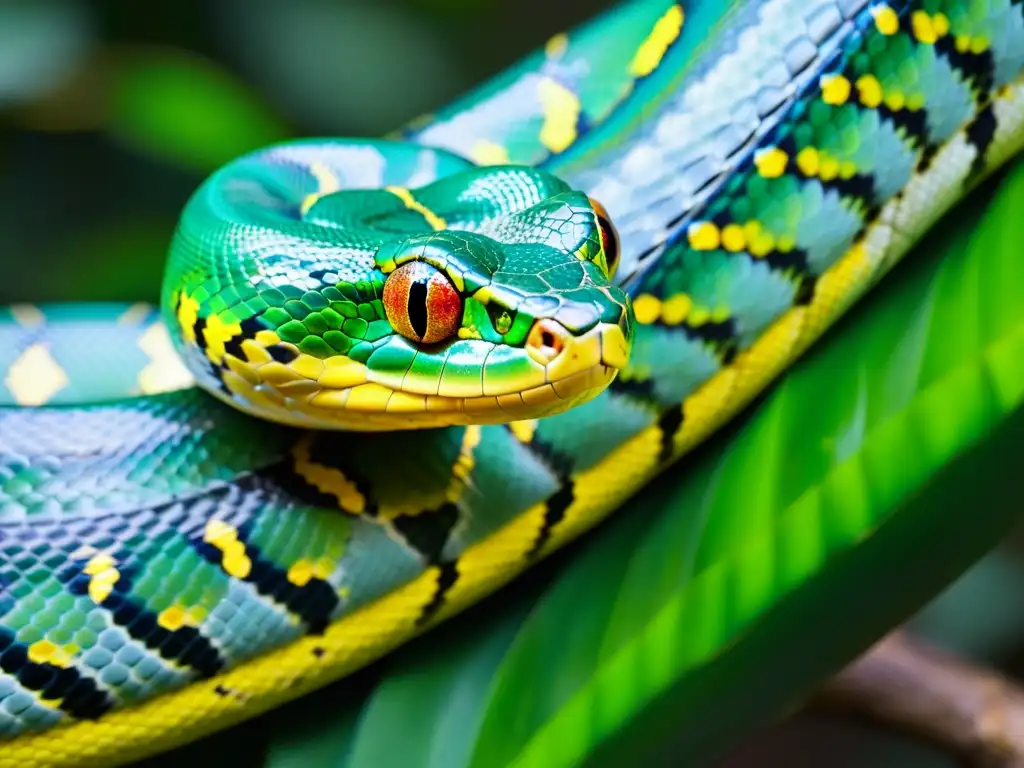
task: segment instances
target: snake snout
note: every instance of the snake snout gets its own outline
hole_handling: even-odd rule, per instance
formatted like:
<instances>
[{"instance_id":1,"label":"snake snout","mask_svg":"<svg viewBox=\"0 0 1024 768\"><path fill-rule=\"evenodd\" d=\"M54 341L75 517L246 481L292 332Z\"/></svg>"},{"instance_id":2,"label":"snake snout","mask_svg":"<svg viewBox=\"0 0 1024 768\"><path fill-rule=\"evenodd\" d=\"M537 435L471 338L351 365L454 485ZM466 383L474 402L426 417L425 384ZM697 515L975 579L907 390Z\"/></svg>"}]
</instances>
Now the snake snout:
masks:
<instances>
[{"instance_id":1,"label":"snake snout","mask_svg":"<svg viewBox=\"0 0 1024 768\"><path fill-rule=\"evenodd\" d=\"M526 342L526 347L529 353L536 361L545 366L554 361L570 343L572 336L566 328L556 321L545 318L536 321L533 325Z\"/></svg>"}]
</instances>

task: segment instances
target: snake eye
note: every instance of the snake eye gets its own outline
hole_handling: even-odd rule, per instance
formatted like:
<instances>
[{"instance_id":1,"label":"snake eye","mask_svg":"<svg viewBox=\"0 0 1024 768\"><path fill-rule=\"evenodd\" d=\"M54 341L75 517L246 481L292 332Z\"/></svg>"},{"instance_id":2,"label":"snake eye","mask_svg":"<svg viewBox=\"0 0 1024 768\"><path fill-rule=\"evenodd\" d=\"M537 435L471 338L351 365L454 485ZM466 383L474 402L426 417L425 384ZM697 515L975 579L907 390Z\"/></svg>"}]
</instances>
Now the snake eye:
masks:
<instances>
[{"instance_id":1,"label":"snake eye","mask_svg":"<svg viewBox=\"0 0 1024 768\"><path fill-rule=\"evenodd\" d=\"M390 274L384 284L383 303L387 317L395 331L414 342L429 344L440 342L454 335L459 327L463 311L461 297L448 278L439 270L423 262L413 261L403 265Z\"/></svg>"},{"instance_id":2,"label":"snake eye","mask_svg":"<svg viewBox=\"0 0 1024 768\"><path fill-rule=\"evenodd\" d=\"M593 198L589 198L591 204L595 211L601 243L605 256L609 277L614 275L620 255L620 243L618 233L611 221L606 210L602 204Z\"/></svg>"}]
</instances>

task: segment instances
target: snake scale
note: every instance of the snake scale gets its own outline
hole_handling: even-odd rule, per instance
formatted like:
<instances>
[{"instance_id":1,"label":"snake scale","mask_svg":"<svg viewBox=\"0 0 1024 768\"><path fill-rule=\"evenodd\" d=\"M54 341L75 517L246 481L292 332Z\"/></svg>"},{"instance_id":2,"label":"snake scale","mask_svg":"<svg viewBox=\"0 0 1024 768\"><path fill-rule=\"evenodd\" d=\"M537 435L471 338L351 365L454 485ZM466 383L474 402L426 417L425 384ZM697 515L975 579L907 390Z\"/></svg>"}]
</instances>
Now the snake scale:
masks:
<instances>
[{"instance_id":1,"label":"snake scale","mask_svg":"<svg viewBox=\"0 0 1024 768\"><path fill-rule=\"evenodd\" d=\"M546 46L475 92L383 141L304 140L268 148L233 162L207 180L188 203L172 244L160 311L143 305L10 306L0 319L0 767L121 763L197 738L339 678L477 600L595 523L748 403L907 251L934 220L1024 144L1024 4L1019 0L748 0L727 4L630 0Z\"/></svg>"}]
</instances>

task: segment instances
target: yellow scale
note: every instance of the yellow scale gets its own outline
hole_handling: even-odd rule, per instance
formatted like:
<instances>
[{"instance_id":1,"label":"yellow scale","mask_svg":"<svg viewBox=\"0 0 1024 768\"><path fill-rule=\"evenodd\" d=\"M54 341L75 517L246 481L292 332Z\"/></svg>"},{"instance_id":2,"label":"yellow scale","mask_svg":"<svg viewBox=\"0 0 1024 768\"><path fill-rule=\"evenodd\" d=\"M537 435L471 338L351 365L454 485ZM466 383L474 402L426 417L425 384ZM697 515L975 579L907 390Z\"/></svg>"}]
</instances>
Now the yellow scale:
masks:
<instances>
[{"instance_id":1,"label":"yellow scale","mask_svg":"<svg viewBox=\"0 0 1024 768\"><path fill-rule=\"evenodd\" d=\"M100 753L117 755L122 762L176 745L184 732L195 739L313 690L360 667L510 581L531 563L526 558L544 524L546 505L537 504L486 539L468 547L457 562L458 579L447 593L443 607L423 626L418 619L437 594L439 570L432 567L402 587L330 625L321 637L304 637L212 679L108 715L96 722L67 724L57 740L52 733L25 736L0 750L0 768L17 768L44 763L71 766ZM672 440L674 459L688 451L741 409L822 334L832 321L880 276L911 243L890 225L903 219L928 220L943 203L933 192L948 184L951 173L965 179L975 158L973 148L961 135L940 150L927 170L914 177L900 198L889 203L864 236L818 282L810 304L792 308L728 366L714 375L681 405L685 419ZM655 424L629 440L592 468L574 477L577 493L540 553L543 557L604 518L656 474L663 435ZM1000 128L989 154L996 166L1016 149L1013 135L1024 130L1024 80L1002 89L993 102ZM681 295L662 302L655 297L638 296L634 305L639 322L654 322L659 317L685 319L692 306ZM912 19L915 35L924 42L947 32L940 14L925 20ZM889 6L875 6L875 24L885 34L895 34L899 20ZM530 442L536 425L532 421L509 425L518 440ZM216 546L231 547L231 530L206 531ZM956 40L962 50L988 45L984 40ZM672 26L662 18L652 35L665 33ZM845 92L845 85L831 85L829 99ZM40 647L37 652L59 658L60 651ZM233 691L229 698L214 691ZM863 104L865 88L857 87Z\"/></svg>"}]
</instances>

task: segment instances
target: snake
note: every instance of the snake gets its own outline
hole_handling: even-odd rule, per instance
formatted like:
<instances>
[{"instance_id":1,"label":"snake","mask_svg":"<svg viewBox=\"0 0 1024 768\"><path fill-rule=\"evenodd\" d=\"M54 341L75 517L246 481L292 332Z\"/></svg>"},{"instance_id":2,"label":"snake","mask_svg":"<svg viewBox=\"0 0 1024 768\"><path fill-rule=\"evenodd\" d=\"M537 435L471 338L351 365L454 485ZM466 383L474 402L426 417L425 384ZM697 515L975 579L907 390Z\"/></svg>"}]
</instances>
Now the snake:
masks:
<instances>
[{"instance_id":1,"label":"snake","mask_svg":"<svg viewBox=\"0 0 1024 768\"><path fill-rule=\"evenodd\" d=\"M1024 146L1024 4L1019 0L744 0L729 3L628 0L569 31L462 98L382 139L302 139L275 145L235 159L204 181L185 205L169 251L159 308L144 304L13 304L0 313L0 766L118 765L199 738L337 680L459 612L596 524L751 402L893 266L935 221Z\"/></svg>"}]
</instances>

